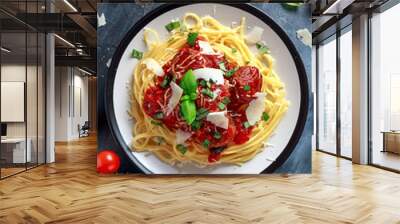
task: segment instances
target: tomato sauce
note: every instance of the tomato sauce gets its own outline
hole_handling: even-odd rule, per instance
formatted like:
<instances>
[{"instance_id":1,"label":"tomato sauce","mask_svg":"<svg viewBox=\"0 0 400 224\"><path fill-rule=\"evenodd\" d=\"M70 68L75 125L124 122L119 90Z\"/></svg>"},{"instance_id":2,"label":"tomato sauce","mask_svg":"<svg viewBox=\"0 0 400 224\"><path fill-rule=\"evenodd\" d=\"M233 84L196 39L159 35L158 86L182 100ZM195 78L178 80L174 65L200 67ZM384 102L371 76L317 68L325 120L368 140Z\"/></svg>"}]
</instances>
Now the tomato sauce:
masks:
<instances>
[{"instance_id":1,"label":"tomato sauce","mask_svg":"<svg viewBox=\"0 0 400 224\"><path fill-rule=\"evenodd\" d=\"M262 82L262 78L257 68L252 66L242 66L238 67L235 63L228 62L225 58L223 54L206 55L201 53L198 41L205 39L202 37L198 37L193 48L186 43L175 56L162 67L165 73L165 77L156 77L155 85L150 87L145 91L143 105L144 112L153 119L161 123L171 130L175 131L178 129L192 133L191 137L188 141L197 143L209 149L209 155L208 160L210 163L217 162L221 157L224 148L230 145L241 144L246 143L250 138L253 127L244 125L247 120L245 113L248 103L252 100L255 93L261 90ZM204 116L200 119L200 115L196 115L196 126L187 124L182 116L179 105L169 114L165 114L169 98L171 95L171 88L167 83L173 80L179 85L180 81L186 72L190 69L194 70L200 68L213 68L224 69L219 66L222 62L226 70L237 69L230 78L224 77L225 82L222 86L205 80L198 79L197 96L195 100L196 107L198 112L200 108L207 111L207 113L221 111L228 111L226 115L230 121L227 129L221 128L206 120ZM207 90L212 93L204 94L204 90Z\"/></svg>"}]
</instances>

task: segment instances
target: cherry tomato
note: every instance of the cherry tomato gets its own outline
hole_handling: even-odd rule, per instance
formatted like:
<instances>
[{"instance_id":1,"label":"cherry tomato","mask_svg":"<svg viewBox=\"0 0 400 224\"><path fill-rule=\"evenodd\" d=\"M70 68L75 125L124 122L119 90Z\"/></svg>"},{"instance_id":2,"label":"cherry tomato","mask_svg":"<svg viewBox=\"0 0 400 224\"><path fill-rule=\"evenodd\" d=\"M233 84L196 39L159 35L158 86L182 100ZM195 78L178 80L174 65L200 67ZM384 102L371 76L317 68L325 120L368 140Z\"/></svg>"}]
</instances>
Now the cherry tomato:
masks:
<instances>
[{"instance_id":1,"label":"cherry tomato","mask_svg":"<svg viewBox=\"0 0 400 224\"><path fill-rule=\"evenodd\" d=\"M97 172L100 173L104 174L113 173L117 172L120 166L120 159L119 157L114 151L110 150L104 150L97 154Z\"/></svg>"}]
</instances>

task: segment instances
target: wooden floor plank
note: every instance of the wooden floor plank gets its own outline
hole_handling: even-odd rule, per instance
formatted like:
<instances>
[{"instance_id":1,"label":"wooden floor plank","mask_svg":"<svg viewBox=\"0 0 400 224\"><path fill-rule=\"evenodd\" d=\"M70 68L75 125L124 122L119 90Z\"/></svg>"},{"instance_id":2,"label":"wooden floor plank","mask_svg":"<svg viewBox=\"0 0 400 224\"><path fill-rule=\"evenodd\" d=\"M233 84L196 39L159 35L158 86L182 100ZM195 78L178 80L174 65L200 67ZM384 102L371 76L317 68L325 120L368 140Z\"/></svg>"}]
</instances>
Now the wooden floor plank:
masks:
<instances>
[{"instance_id":1,"label":"wooden floor plank","mask_svg":"<svg viewBox=\"0 0 400 224\"><path fill-rule=\"evenodd\" d=\"M313 152L313 173L309 175L283 175L224 177L188 177L162 176L152 177L141 175L112 175L106 176L98 175L95 168L96 154L96 140L94 136L77 141L56 144L56 163L40 167L0 181L0 223L400 223L400 175L368 166L355 165L348 161L318 152Z\"/></svg>"}]
</instances>

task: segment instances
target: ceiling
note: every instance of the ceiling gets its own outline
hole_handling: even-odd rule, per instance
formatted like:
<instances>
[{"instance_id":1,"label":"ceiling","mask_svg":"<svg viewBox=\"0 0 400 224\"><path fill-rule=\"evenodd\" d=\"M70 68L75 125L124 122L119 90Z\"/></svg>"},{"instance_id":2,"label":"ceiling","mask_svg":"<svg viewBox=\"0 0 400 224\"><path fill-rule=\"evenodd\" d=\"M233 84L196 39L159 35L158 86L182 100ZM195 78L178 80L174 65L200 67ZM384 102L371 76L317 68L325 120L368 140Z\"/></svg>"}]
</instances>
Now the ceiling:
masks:
<instances>
[{"instance_id":1,"label":"ceiling","mask_svg":"<svg viewBox=\"0 0 400 224\"><path fill-rule=\"evenodd\" d=\"M36 38L37 33L50 32L56 33L55 42L56 65L61 65L78 66L94 73L96 72L96 33L97 21L96 6L99 1L95 0L47 0L47 5L45 0L0 0L0 24L2 32L2 46L13 51L7 53L7 58L12 61L23 60L26 55L30 58L36 57ZM33 31L36 34L28 34ZM6 54L2 50L2 55Z\"/></svg>"}]
</instances>

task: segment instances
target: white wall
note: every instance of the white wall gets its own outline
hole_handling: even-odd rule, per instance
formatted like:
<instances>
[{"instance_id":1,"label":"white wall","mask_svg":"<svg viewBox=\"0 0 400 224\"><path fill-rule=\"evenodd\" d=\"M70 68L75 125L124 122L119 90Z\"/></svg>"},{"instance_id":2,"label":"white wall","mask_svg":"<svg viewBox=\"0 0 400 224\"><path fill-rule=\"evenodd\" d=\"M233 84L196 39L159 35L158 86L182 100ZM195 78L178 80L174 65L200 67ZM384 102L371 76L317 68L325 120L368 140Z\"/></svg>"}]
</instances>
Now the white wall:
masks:
<instances>
[{"instance_id":1,"label":"white wall","mask_svg":"<svg viewBox=\"0 0 400 224\"><path fill-rule=\"evenodd\" d=\"M25 134L29 141L32 154L32 161L35 162L37 157L40 163L44 163L45 138L44 140L45 132L44 127L45 123L44 112L44 101L45 97L44 94L45 90L43 89L44 85L44 76L41 65L38 67L30 65L12 63L14 64L3 64L1 67L1 82L24 82L26 86L26 107L24 103L21 113L26 113L26 120L19 122L6 122L7 126L7 137L12 138L25 138ZM2 107L1 110L13 110L10 108ZM1 97L7 97L6 95ZM38 152L39 156L36 156Z\"/></svg>"},{"instance_id":2,"label":"white wall","mask_svg":"<svg viewBox=\"0 0 400 224\"><path fill-rule=\"evenodd\" d=\"M25 78L27 70L29 75L32 74L36 74L36 66L29 66L25 67L25 65L17 64L5 64L1 66L1 81L5 82L10 81L26 82ZM25 137L25 122L7 122L7 137ZM36 111L36 88L27 88L27 102L28 106L34 107L34 111ZM27 118L29 123L28 125L28 129L32 127L32 128L36 130L36 113L27 113ZM36 86L36 80L28 80L30 85ZM31 112L33 108L29 109L27 112ZM29 134L33 132L28 130L28 138ZM1 108L1 110L7 110L7 108ZM33 101L34 104L30 105ZM35 136L36 138L36 131Z\"/></svg>"},{"instance_id":3,"label":"white wall","mask_svg":"<svg viewBox=\"0 0 400 224\"><path fill-rule=\"evenodd\" d=\"M68 141L68 118L69 114L68 110L69 106L68 102L69 98L68 94L69 90L70 77L67 75L69 71L67 67L56 67L55 70L55 114L54 112L55 118L55 141Z\"/></svg>"},{"instance_id":4,"label":"white wall","mask_svg":"<svg viewBox=\"0 0 400 224\"><path fill-rule=\"evenodd\" d=\"M56 67L55 98L55 141L67 141L79 138L78 125L83 125L88 119L88 78L81 72L78 69L70 67Z\"/></svg>"}]
</instances>

